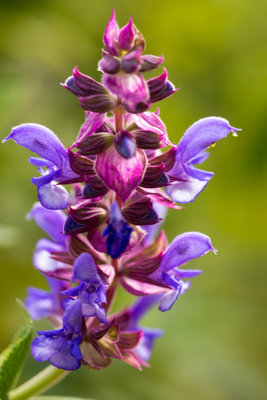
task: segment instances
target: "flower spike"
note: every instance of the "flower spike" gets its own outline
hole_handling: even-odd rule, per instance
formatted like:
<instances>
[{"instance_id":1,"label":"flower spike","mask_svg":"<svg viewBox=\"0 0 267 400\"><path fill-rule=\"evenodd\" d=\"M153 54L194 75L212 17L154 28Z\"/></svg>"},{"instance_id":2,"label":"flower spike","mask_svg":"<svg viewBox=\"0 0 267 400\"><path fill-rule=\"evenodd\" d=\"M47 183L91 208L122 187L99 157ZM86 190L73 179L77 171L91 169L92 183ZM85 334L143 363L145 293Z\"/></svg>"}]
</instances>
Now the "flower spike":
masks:
<instances>
[{"instance_id":1,"label":"flower spike","mask_svg":"<svg viewBox=\"0 0 267 400\"><path fill-rule=\"evenodd\" d=\"M13 139L15 143L35 153L39 157L30 157L29 162L38 169L39 176L30 179L37 188L37 196L40 202L35 204L27 217L34 220L48 236L38 240L33 258L34 267L46 278L49 289L45 290L29 287L25 305L33 319L47 318L53 326L51 330L39 331L31 346L34 359L40 362L47 361L57 368L72 371L82 366L99 370L105 368L116 358L140 370L148 365L155 342L163 333L160 329L140 326L140 319L155 305L163 312L170 310L178 298L190 288L192 279L203 272L199 269L187 269L184 264L215 251L209 237L199 232L186 232L179 235L169 244L162 226L168 209L179 210L184 208L176 204L192 202L206 186L214 174L195 167L207 159L209 147L232 132L238 131L225 119L218 117L202 118L189 127L177 145L170 141L158 108L153 112L150 107L178 91L169 80L167 70L147 80L143 74L159 67L165 58L145 53L145 39L130 18L121 29L117 23L114 9L103 36L104 46L98 68L102 76L101 83L75 68L62 86L79 99L79 104L84 110L85 119L75 136L73 144L66 149L56 135L50 129L38 124L23 124L15 127L3 142ZM111 313L113 300L119 286L139 299L115 313Z\"/></svg>"}]
</instances>

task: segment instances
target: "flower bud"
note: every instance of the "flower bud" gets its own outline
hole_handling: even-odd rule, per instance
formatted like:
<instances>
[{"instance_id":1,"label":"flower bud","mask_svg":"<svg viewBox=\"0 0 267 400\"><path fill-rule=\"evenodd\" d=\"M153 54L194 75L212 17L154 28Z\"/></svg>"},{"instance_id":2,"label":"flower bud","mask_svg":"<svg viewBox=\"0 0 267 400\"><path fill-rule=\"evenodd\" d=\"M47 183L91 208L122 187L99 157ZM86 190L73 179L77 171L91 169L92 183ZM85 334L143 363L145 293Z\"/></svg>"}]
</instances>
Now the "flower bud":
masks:
<instances>
[{"instance_id":1,"label":"flower bud","mask_svg":"<svg viewBox=\"0 0 267 400\"><path fill-rule=\"evenodd\" d=\"M131 16L127 25L126 25L122 28L121 29L119 33L118 42L119 48L123 50L129 50L131 49L135 34L132 19L132 17Z\"/></svg>"},{"instance_id":2,"label":"flower bud","mask_svg":"<svg viewBox=\"0 0 267 400\"><path fill-rule=\"evenodd\" d=\"M77 143L77 147L80 149L79 153L83 155L94 155L102 152L106 150L113 142L114 136L111 134L104 132L102 133L97 133L87 137L83 142Z\"/></svg>"},{"instance_id":3,"label":"flower bud","mask_svg":"<svg viewBox=\"0 0 267 400\"><path fill-rule=\"evenodd\" d=\"M148 131L143 130L139 129L131 132L135 135L136 141L136 143L139 148L146 149L150 149L155 150L160 148L161 147L162 137L159 133Z\"/></svg>"},{"instance_id":4,"label":"flower bud","mask_svg":"<svg viewBox=\"0 0 267 400\"><path fill-rule=\"evenodd\" d=\"M155 69L160 65L163 63L164 58L163 56L159 57L152 55L145 55L141 57L141 61L142 63L139 69L140 72L144 72L149 71Z\"/></svg>"},{"instance_id":5,"label":"flower bud","mask_svg":"<svg viewBox=\"0 0 267 400\"><path fill-rule=\"evenodd\" d=\"M155 166L151 166L147 167L144 177L141 183L140 182L140 186L148 188L155 188L165 186L169 184L169 179L167 175L164 171L165 171L165 166L163 162L162 164Z\"/></svg>"},{"instance_id":6,"label":"flower bud","mask_svg":"<svg viewBox=\"0 0 267 400\"><path fill-rule=\"evenodd\" d=\"M135 156L136 152L136 143L134 135L127 131L122 130L115 138L115 146L120 155L126 159L129 159Z\"/></svg>"},{"instance_id":7,"label":"flower bud","mask_svg":"<svg viewBox=\"0 0 267 400\"><path fill-rule=\"evenodd\" d=\"M165 98L170 96L178 90L174 88L173 84L169 81L167 79L168 75L166 69L164 69L164 72L159 76L155 78L150 79L147 83L149 89L150 97L150 102L153 103L164 99Z\"/></svg>"},{"instance_id":8,"label":"flower bud","mask_svg":"<svg viewBox=\"0 0 267 400\"><path fill-rule=\"evenodd\" d=\"M92 174L96 173L94 171L94 163L86 157L85 157L73 152L69 149L68 148L68 153L70 165L72 170L78 174L83 175Z\"/></svg>"},{"instance_id":9,"label":"flower bud","mask_svg":"<svg viewBox=\"0 0 267 400\"><path fill-rule=\"evenodd\" d=\"M106 244L107 246L107 253L113 258L117 258L121 256L121 255L126 249L129 243L130 235L133 230L125 221L122 214L117 202L115 200L112 204L110 212L110 220L108 225L103 234L103 236L107 236Z\"/></svg>"},{"instance_id":10,"label":"flower bud","mask_svg":"<svg viewBox=\"0 0 267 400\"><path fill-rule=\"evenodd\" d=\"M115 98L109 94L100 94L96 95L92 95L87 97L79 97L80 105L86 110L87 110L98 113L102 113L112 111L116 106L117 102Z\"/></svg>"},{"instance_id":11,"label":"flower bud","mask_svg":"<svg viewBox=\"0 0 267 400\"><path fill-rule=\"evenodd\" d=\"M153 208L152 201L147 197L143 196L142 198L137 199L137 201L133 202L129 200L126 205L122 210L123 215L127 221L135 225L151 225L159 222L159 218L157 214Z\"/></svg>"},{"instance_id":12,"label":"flower bud","mask_svg":"<svg viewBox=\"0 0 267 400\"><path fill-rule=\"evenodd\" d=\"M124 72L129 73L134 73L138 71L139 65L141 64L141 60L140 55L141 57L141 52L140 48L129 53L122 57L121 66L121 68Z\"/></svg>"},{"instance_id":13,"label":"flower bud","mask_svg":"<svg viewBox=\"0 0 267 400\"><path fill-rule=\"evenodd\" d=\"M120 71L120 63L118 59L118 58L115 57L106 53L104 53L102 58L99 63L99 69L104 72L110 74L114 74Z\"/></svg>"}]
</instances>

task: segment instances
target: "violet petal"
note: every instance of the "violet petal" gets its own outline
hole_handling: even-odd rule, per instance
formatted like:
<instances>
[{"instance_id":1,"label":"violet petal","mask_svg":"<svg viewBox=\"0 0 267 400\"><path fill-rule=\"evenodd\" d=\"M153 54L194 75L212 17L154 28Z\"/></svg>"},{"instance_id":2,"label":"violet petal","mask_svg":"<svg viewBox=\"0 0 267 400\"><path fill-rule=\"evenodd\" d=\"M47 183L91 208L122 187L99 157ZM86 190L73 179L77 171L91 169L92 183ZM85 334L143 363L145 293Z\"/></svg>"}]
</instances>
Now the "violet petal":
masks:
<instances>
[{"instance_id":1,"label":"violet petal","mask_svg":"<svg viewBox=\"0 0 267 400\"><path fill-rule=\"evenodd\" d=\"M38 198L41 204L45 207L52 210L64 209L68 207L69 203L69 195L65 188L62 186L56 185L52 183L50 183L45 185L38 188Z\"/></svg>"},{"instance_id":2,"label":"violet petal","mask_svg":"<svg viewBox=\"0 0 267 400\"><path fill-rule=\"evenodd\" d=\"M56 135L49 129L44 126L38 124L31 123L19 125L13 128L9 136L8 136L2 141L4 142L10 139L12 139L18 144L34 152L45 159L50 161L54 164L60 168L62 166L64 158L67 158L67 153L64 147Z\"/></svg>"},{"instance_id":3,"label":"violet petal","mask_svg":"<svg viewBox=\"0 0 267 400\"><path fill-rule=\"evenodd\" d=\"M205 235L198 232L186 232L176 237L171 243L168 247L162 258L161 263L161 267L165 270L163 271L168 271L188 261L202 256L210 251L216 252L212 245L209 237Z\"/></svg>"}]
</instances>

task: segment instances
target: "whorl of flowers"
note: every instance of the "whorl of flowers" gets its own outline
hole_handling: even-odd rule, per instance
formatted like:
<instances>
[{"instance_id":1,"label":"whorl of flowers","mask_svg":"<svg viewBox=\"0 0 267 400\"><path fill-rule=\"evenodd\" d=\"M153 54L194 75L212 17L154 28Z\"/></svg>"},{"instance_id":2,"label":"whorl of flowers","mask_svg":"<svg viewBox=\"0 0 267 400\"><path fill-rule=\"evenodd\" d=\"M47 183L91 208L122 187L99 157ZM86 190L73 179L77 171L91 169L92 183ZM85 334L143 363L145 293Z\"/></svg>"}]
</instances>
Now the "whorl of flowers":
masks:
<instances>
[{"instance_id":1,"label":"whorl of flowers","mask_svg":"<svg viewBox=\"0 0 267 400\"><path fill-rule=\"evenodd\" d=\"M33 261L35 268L45 276L50 287L50 292L29 287L25 304L33 319L48 318L54 326L55 330L41 331L32 343L32 355L38 361L47 361L61 369L74 370L82 366L98 369L108 366L114 357L139 369L147 365L155 339L162 335L161 330L141 327L139 320L157 302L161 311L167 311L190 286L189 279L201 273L201 270L184 269L185 263L214 250L209 237L197 232L182 233L168 245L164 231L159 231L168 208L180 209L179 203L193 202L214 174L195 167L208 157L207 149L217 141L236 131L225 119L218 117L203 118L189 127L177 145L171 143L158 111L147 111L153 105L178 91L168 79L167 71L147 81L144 76L145 72L158 68L163 63L163 57L144 54L145 40L130 18L129 23L119 29L113 12L104 34L104 48L98 69L103 73L102 84L81 73L76 66L63 86L78 98L80 104L85 110L85 120L73 144L66 150L55 134L46 127L36 124L23 124L15 127L5 141L11 139L42 157L30 157L29 162L37 167L40 176L31 178L37 189L39 202L34 205L29 215L50 237L38 241ZM134 304L114 314L110 312L114 296L119 285L139 298ZM68 192L64 186L71 188Z\"/></svg>"}]
</instances>

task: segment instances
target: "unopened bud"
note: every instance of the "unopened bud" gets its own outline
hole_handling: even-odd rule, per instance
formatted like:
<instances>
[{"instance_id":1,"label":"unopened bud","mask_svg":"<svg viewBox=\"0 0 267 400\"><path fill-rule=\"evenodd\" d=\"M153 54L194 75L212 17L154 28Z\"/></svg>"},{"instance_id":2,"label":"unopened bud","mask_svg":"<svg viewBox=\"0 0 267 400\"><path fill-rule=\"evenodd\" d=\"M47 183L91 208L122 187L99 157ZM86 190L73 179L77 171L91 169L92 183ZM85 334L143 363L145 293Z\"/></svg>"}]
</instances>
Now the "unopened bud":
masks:
<instances>
[{"instance_id":1,"label":"unopened bud","mask_svg":"<svg viewBox=\"0 0 267 400\"><path fill-rule=\"evenodd\" d=\"M115 138L115 146L120 155L126 159L129 159L135 156L136 152L136 143L134 135L127 131L121 131Z\"/></svg>"}]
</instances>

